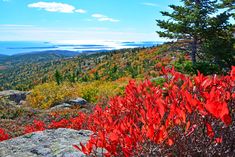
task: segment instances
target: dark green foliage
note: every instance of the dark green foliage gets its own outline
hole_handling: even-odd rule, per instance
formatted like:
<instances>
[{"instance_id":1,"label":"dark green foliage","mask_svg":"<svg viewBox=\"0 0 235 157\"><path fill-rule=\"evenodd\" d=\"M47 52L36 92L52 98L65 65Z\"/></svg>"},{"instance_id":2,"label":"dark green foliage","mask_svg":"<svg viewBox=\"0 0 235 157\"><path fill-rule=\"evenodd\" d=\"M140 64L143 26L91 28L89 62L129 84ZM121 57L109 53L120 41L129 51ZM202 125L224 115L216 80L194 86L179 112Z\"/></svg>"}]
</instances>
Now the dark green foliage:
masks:
<instances>
[{"instance_id":1,"label":"dark green foliage","mask_svg":"<svg viewBox=\"0 0 235 157\"><path fill-rule=\"evenodd\" d=\"M96 71L94 74L94 79L96 80L100 80L100 77L98 72Z\"/></svg>"},{"instance_id":2,"label":"dark green foliage","mask_svg":"<svg viewBox=\"0 0 235 157\"><path fill-rule=\"evenodd\" d=\"M84 74L84 75L81 79L82 82L88 82L89 80L89 76L86 74Z\"/></svg>"},{"instance_id":3,"label":"dark green foliage","mask_svg":"<svg viewBox=\"0 0 235 157\"><path fill-rule=\"evenodd\" d=\"M194 66L193 64L193 68L196 75L197 71L197 70L204 74L205 75L219 74L223 73L222 72L219 67L218 65L212 64L208 62L197 62Z\"/></svg>"},{"instance_id":4,"label":"dark green foliage","mask_svg":"<svg viewBox=\"0 0 235 157\"><path fill-rule=\"evenodd\" d=\"M139 72L138 73L139 69L138 66L130 66L129 65L128 70L130 73L132 78L136 78L138 76Z\"/></svg>"},{"instance_id":5,"label":"dark green foliage","mask_svg":"<svg viewBox=\"0 0 235 157\"><path fill-rule=\"evenodd\" d=\"M177 70L178 71L184 73L190 74L194 75L192 74L197 74L198 72L199 71L205 75L217 74L221 74L222 72L218 65L213 64L208 62L198 62L194 64L193 65L191 61L176 61L174 65Z\"/></svg>"},{"instance_id":6,"label":"dark green foliage","mask_svg":"<svg viewBox=\"0 0 235 157\"><path fill-rule=\"evenodd\" d=\"M226 12L225 12L213 18L211 18L210 23L211 23L211 27L207 29L205 40L202 42L201 47L201 51L200 49L201 54L205 56L206 60L214 64L219 65L221 69L222 68L230 67L235 64L235 60L234 55L235 57L235 51L234 46L235 40L233 36L232 31L233 25L228 22L229 20L230 14Z\"/></svg>"},{"instance_id":7,"label":"dark green foliage","mask_svg":"<svg viewBox=\"0 0 235 157\"><path fill-rule=\"evenodd\" d=\"M193 63L196 63L196 55L198 51L198 46L199 42L203 39L202 37L205 30L208 25L208 20L210 19L210 15L214 14L216 11L215 4L216 6L216 1L202 0L182 0L183 4L183 6L170 5L169 7L173 9L173 13L165 12L161 12L163 16L167 16L170 18L167 20L157 20L157 23L160 28L164 29L163 31L159 31L157 32L161 37L165 37L173 39L185 39L190 40L191 48L191 58Z\"/></svg>"},{"instance_id":8,"label":"dark green foliage","mask_svg":"<svg viewBox=\"0 0 235 157\"><path fill-rule=\"evenodd\" d=\"M170 5L174 12L161 12L163 16L169 17L169 20L157 20L157 25L164 30L156 32L162 37L166 37L171 39L175 39L189 41L191 53L191 57L193 64L196 64L196 58L199 54L199 59L208 61L218 65L228 67L234 64L234 47L233 49L234 40L232 34L234 30L234 25L231 24L229 20L231 16L235 16L232 10L234 10L234 0L225 0L221 1L213 0L182 0L183 6ZM219 9L223 9L219 13Z\"/></svg>"},{"instance_id":9,"label":"dark green foliage","mask_svg":"<svg viewBox=\"0 0 235 157\"><path fill-rule=\"evenodd\" d=\"M175 65L175 67L179 72L193 74L195 73L195 70L194 70L192 62L188 61L183 61L185 62L175 62L174 67Z\"/></svg>"},{"instance_id":10,"label":"dark green foliage","mask_svg":"<svg viewBox=\"0 0 235 157\"><path fill-rule=\"evenodd\" d=\"M55 80L58 86L59 85L62 83L63 78L59 71L57 69L54 76L55 78Z\"/></svg>"}]
</instances>

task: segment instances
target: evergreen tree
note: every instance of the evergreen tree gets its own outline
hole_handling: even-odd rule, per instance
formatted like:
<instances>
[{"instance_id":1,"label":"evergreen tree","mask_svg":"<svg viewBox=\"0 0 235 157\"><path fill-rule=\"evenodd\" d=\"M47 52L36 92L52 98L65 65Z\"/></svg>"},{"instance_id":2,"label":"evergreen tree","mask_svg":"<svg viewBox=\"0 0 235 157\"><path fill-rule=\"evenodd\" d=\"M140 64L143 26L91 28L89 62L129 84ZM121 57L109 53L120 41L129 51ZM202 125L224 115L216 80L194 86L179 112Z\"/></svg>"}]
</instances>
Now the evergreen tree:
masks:
<instances>
[{"instance_id":1,"label":"evergreen tree","mask_svg":"<svg viewBox=\"0 0 235 157\"><path fill-rule=\"evenodd\" d=\"M100 80L100 76L97 70L94 74L94 79L96 80Z\"/></svg>"},{"instance_id":2,"label":"evergreen tree","mask_svg":"<svg viewBox=\"0 0 235 157\"><path fill-rule=\"evenodd\" d=\"M235 40L233 36L233 31L234 25L233 25L229 23L229 19L232 15L226 11L210 19L209 24L210 25L205 32L205 35L204 40L201 45L201 49L200 51L202 55L206 56L206 60L210 61L210 62L220 66L220 68L231 67L231 65L235 65L235 60L234 55L235 57L235 51L234 46Z\"/></svg>"},{"instance_id":3,"label":"evergreen tree","mask_svg":"<svg viewBox=\"0 0 235 157\"><path fill-rule=\"evenodd\" d=\"M217 9L217 1L215 0L182 0L183 4L183 6L170 5L169 7L173 9L173 12L171 13L164 11L161 12L163 16L167 16L171 18L167 20L157 20L157 25L164 30L162 31L157 31L157 32L160 36L161 37L166 37L172 39L187 39L190 41L191 45L191 58L193 63L195 64L196 62L196 55L198 52L199 45L204 39L208 24L209 21L212 15L216 13Z\"/></svg>"},{"instance_id":4,"label":"evergreen tree","mask_svg":"<svg viewBox=\"0 0 235 157\"><path fill-rule=\"evenodd\" d=\"M57 69L54 76L58 86L59 85L62 83L62 76L58 70Z\"/></svg>"}]
</instances>

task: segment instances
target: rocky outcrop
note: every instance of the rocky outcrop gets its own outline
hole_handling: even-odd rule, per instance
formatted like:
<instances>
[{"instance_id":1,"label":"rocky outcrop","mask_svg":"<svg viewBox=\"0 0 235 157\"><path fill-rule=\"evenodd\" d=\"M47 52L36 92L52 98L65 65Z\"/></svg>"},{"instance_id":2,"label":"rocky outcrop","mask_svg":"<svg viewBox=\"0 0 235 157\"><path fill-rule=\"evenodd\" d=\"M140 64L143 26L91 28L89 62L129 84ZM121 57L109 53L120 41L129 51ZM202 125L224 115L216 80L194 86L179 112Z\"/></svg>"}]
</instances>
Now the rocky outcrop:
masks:
<instances>
[{"instance_id":1,"label":"rocky outcrop","mask_svg":"<svg viewBox=\"0 0 235 157\"><path fill-rule=\"evenodd\" d=\"M0 142L0 156L3 157L82 157L86 155L73 147L74 144L79 145L81 141L81 143L85 144L89 140L89 136L93 133L90 131L86 130L82 130L78 131L70 129L66 129L60 128L61 129L52 130L48 130L27 134L26 135L11 139L6 141Z\"/></svg>"},{"instance_id":2,"label":"rocky outcrop","mask_svg":"<svg viewBox=\"0 0 235 157\"><path fill-rule=\"evenodd\" d=\"M77 99L72 99L63 103L56 105L51 108L50 109L50 110L54 110L67 109L78 108L76 107L80 108L84 108L88 106L89 105L87 101L85 99L81 98L75 98Z\"/></svg>"},{"instance_id":3,"label":"rocky outcrop","mask_svg":"<svg viewBox=\"0 0 235 157\"><path fill-rule=\"evenodd\" d=\"M1 97L9 99L11 101L13 101L17 103L18 105L20 102L25 100L27 95L29 94L29 92L14 90L4 90L6 91L1 91L0 94L0 98L3 98Z\"/></svg>"},{"instance_id":4,"label":"rocky outcrop","mask_svg":"<svg viewBox=\"0 0 235 157\"><path fill-rule=\"evenodd\" d=\"M68 109L72 108L72 105L67 103L64 103L60 104L50 108L50 110L57 110L64 109Z\"/></svg>"},{"instance_id":5,"label":"rocky outcrop","mask_svg":"<svg viewBox=\"0 0 235 157\"><path fill-rule=\"evenodd\" d=\"M82 106L87 105L87 101L85 99L81 98L75 98L77 99L72 99L67 102L67 103L72 105L75 106L77 105Z\"/></svg>"}]
</instances>

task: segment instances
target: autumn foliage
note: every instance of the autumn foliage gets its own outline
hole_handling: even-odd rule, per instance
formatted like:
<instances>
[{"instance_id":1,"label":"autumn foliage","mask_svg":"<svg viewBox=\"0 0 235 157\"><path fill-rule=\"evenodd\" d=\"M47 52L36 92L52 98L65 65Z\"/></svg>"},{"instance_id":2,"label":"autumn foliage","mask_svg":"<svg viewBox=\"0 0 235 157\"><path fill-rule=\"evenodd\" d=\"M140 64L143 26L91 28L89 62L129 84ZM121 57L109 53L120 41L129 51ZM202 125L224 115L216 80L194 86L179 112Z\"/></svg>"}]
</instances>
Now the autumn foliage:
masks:
<instances>
[{"instance_id":1,"label":"autumn foliage","mask_svg":"<svg viewBox=\"0 0 235 157\"><path fill-rule=\"evenodd\" d=\"M98 148L102 148L103 152L105 156L170 156L205 155L209 156L220 155L230 155L233 153L234 137L234 102L235 96L234 92L235 88L235 67L232 67L232 71L227 76L204 76L198 72L198 76L190 77L175 71L174 68L170 69L163 68L161 72L164 76L165 82L162 86L155 86L148 80L138 83L133 80L127 85L124 96L117 96L111 99L106 106L102 108L103 104L98 104L92 114L87 114L81 113L76 117L54 121L47 125L40 121L35 121L34 124L27 126L25 132L27 133L48 128L71 128L79 130L84 129L92 130L94 133L87 144L74 145L74 148L78 149L88 155L96 155Z\"/></svg>"},{"instance_id":2,"label":"autumn foliage","mask_svg":"<svg viewBox=\"0 0 235 157\"><path fill-rule=\"evenodd\" d=\"M214 144L222 143L223 138L228 138L224 132L229 132L229 126L232 122L232 114L234 107L235 67L233 67L231 75L219 77L215 76L204 76L200 73L192 79L172 69L163 69L162 72L165 76L166 81L162 88L156 87L148 80L142 83L138 84L134 81L130 82L126 89L124 97L115 97L109 102L108 106L103 109L97 106L93 114L88 117L88 129L95 132L86 146L81 145L81 150L86 154L96 153L97 148L104 148L105 156L146 156L171 155L176 154L180 156L187 152L191 154L197 153L197 149L202 146L203 147L209 146L213 149ZM213 150L210 155L214 155L219 152ZM188 148L186 143L191 144L190 149ZM193 149L192 144L199 145ZM233 149L230 143L231 148L230 153ZM226 151L221 149L220 151Z\"/></svg>"},{"instance_id":3,"label":"autumn foliage","mask_svg":"<svg viewBox=\"0 0 235 157\"><path fill-rule=\"evenodd\" d=\"M0 141L7 140L9 137L7 133L2 129L0 127Z\"/></svg>"}]
</instances>

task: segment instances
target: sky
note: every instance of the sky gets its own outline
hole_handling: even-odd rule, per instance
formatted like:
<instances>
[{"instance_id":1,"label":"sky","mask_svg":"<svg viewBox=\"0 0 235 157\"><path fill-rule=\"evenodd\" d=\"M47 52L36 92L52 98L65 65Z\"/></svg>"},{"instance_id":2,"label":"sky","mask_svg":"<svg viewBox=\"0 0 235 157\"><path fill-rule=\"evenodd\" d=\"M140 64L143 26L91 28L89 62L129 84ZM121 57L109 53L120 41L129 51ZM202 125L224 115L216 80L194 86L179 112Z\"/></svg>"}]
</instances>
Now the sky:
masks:
<instances>
[{"instance_id":1,"label":"sky","mask_svg":"<svg viewBox=\"0 0 235 157\"><path fill-rule=\"evenodd\" d=\"M158 36L156 32L159 29L156 24L156 19L161 19L163 18L159 11L170 11L168 4L176 4L177 1L173 0L95 0L16 0L0 0L0 41L55 41L90 40L121 41L164 41L165 39Z\"/></svg>"}]
</instances>

